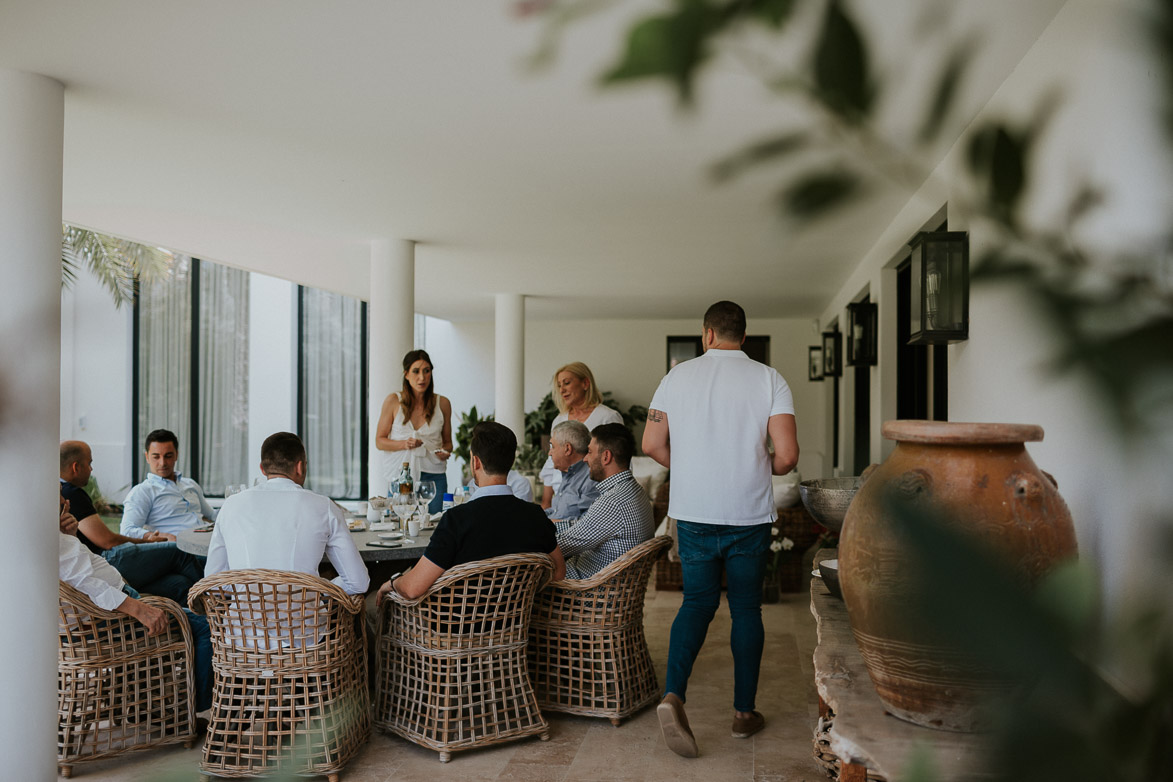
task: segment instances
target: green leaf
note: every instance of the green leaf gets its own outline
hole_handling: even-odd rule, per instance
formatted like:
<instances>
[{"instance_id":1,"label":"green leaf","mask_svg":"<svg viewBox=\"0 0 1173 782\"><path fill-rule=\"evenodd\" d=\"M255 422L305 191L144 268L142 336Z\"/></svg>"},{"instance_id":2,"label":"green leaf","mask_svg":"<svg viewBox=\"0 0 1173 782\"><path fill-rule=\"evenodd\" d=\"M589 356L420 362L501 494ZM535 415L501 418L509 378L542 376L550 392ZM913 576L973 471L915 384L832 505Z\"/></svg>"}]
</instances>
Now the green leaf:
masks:
<instances>
[{"instance_id":1,"label":"green leaf","mask_svg":"<svg viewBox=\"0 0 1173 782\"><path fill-rule=\"evenodd\" d=\"M783 27L789 20L792 14L794 4L793 0L753 0L748 5L747 12L754 17L777 29Z\"/></svg>"},{"instance_id":2,"label":"green leaf","mask_svg":"<svg viewBox=\"0 0 1173 782\"><path fill-rule=\"evenodd\" d=\"M1015 135L1002 124L990 124L981 129L974 135L969 148L969 162L975 177L984 184L991 211L1008 222L1014 224L1013 215L1025 186L1027 145L1024 139Z\"/></svg>"},{"instance_id":3,"label":"green leaf","mask_svg":"<svg viewBox=\"0 0 1173 782\"><path fill-rule=\"evenodd\" d=\"M870 112L874 97L874 89L869 80L867 52L863 39L855 24L845 13L839 0L832 0L828 3L823 25L815 50L814 66L815 86L821 100L833 111L850 123L857 124Z\"/></svg>"},{"instance_id":4,"label":"green leaf","mask_svg":"<svg viewBox=\"0 0 1173 782\"><path fill-rule=\"evenodd\" d=\"M782 208L792 216L808 220L816 218L832 208L839 206L859 192L861 183L857 176L845 171L835 171L812 174L785 188L779 197Z\"/></svg>"},{"instance_id":5,"label":"green leaf","mask_svg":"<svg viewBox=\"0 0 1173 782\"><path fill-rule=\"evenodd\" d=\"M643 19L630 29L625 50L619 63L604 74L602 81L606 85L649 78L666 78L675 85L680 100L686 104L692 103L693 83L697 70L710 57L711 41L735 16L724 13L700 0L678 0L677 8L673 14Z\"/></svg>"},{"instance_id":6,"label":"green leaf","mask_svg":"<svg viewBox=\"0 0 1173 782\"><path fill-rule=\"evenodd\" d=\"M711 170L711 176L718 182L725 181L742 173L753 166L790 155L805 147L808 141L807 134L803 132L792 132L757 142L714 164Z\"/></svg>"},{"instance_id":7,"label":"green leaf","mask_svg":"<svg viewBox=\"0 0 1173 782\"><path fill-rule=\"evenodd\" d=\"M1044 612L1054 619L1058 625L1066 629L1073 639L1083 637L1093 631L1099 608L1099 592L1097 574L1088 562L1073 560L1056 567L1039 581L1035 590L1035 599Z\"/></svg>"},{"instance_id":8,"label":"green leaf","mask_svg":"<svg viewBox=\"0 0 1173 782\"><path fill-rule=\"evenodd\" d=\"M948 113L952 106L959 85L971 58L972 50L970 46L963 46L954 51L940 75L925 121L919 133L919 141L923 143L933 140L940 132Z\"/></svg>"}]
</instances>

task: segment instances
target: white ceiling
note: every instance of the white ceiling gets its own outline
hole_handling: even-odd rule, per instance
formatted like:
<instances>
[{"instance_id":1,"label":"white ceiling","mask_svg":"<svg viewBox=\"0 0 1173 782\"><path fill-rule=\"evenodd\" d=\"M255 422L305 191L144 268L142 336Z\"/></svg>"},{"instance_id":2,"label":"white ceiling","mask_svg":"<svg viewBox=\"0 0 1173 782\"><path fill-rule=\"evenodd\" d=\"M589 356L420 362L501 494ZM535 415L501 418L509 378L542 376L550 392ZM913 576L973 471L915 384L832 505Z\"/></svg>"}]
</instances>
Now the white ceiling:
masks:
<instances>
[{"instance_id":1,"label":"white ceiling","mask_svg":"<svg viewBox=\"0 0 1173 782\"><path fill-rule=\"evenodd\" d=\"M594 77L614 59L631 18L656 4L624 3L569 29L551 67L537 72L526 63L540 41L540 23L517 15L513 2L368 0L206 0L184 3L155 0L0 0L0 66L49 75L66 84L65 220L218 261L365 297L370 240L389 237L417 240L417 310L453 319L490 316L494 291L527 293L529 317L696 317L717 297L740 301L752 317L815 317L904 202L904 192L881 187L866 205L802 231L778 221L772 202L780 180L763 172L717 187L706 176L709 164L761 135L808 121L801 109L769 95L738 59L723 57L701 85L699 111L681 112L668 90L654 85L599 92ZM990 0L986 3L948 4L950 35L980 34L984 45L962 103L969 116L994 92L1062 4L1062 0ZM927 0L894 0L869 12L891 82L913 85L935 48L921 44ZM800 51L797 37L771 51Z\"/></svg>"}]
</instances>

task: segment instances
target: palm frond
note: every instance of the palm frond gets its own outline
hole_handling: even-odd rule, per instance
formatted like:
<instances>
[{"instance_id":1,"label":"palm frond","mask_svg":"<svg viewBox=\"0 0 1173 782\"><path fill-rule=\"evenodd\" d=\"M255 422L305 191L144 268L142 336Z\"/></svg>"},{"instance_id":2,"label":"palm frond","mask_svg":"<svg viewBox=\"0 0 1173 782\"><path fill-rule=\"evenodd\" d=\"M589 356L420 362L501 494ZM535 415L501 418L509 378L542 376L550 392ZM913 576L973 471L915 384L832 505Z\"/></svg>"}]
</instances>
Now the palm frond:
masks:
<instances>
[{"instance_id":1,"label":"palm frond","mask_svg":"<svg viewBox=\"0 0 1173 782\"><path fill-rule=\"evenodd\" d=\"M84 265L112 295L116 308L132 302L139 281L150 281L164 278L170 274L174 264L174 255L164 250L63 223L62 228L62 288L68 288L76 281L79 271Z\"/></svg>"}]
</instances>

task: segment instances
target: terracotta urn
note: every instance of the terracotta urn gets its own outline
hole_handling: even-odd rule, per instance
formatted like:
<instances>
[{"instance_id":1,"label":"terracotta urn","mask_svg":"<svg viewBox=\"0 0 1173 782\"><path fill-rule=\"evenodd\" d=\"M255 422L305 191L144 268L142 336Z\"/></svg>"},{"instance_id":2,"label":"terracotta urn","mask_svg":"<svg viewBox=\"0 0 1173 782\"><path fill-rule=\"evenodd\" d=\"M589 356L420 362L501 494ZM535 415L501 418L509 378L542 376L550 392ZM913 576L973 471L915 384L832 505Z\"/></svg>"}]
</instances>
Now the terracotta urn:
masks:
<instances>
[{"instance_id":1,"label":"terracotta urn","mask_svg":"<svg viewBox=\"0 0 1173 782\"><path fill-rule=\"evenodd\" d=\"M1057 563L1078 553L1071 516L1052 478L1037 467L1023 444L1043 440L1041 426L901 420L883 423L882 435L898 444L887 460L867 474L847 513L839 549L841 587L854 635L881 700L893 715L926 727L958 731L983 730L982 706L987 696L1005 689L973 656L937 642L928 623L910 619L909 608L925 585L912 570L906 546L887 513L915 507L969 535L1006 562L1029 585Z\"/></svg>"}]
</instances>

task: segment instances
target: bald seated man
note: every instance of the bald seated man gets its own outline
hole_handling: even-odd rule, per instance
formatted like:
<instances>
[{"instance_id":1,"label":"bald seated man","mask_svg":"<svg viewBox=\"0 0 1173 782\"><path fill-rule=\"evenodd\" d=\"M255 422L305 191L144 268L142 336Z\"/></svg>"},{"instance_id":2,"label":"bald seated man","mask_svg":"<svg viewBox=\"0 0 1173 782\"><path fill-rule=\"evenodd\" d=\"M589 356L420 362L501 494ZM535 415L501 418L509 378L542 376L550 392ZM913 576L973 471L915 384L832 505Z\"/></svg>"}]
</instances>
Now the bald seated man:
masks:
<instances>
[{"instance_id":1,"label":"bald seated man","mask_svg":"<svg viewBox=\"0 0 1173 782\"><path fill-rule=\"evenodd\" d=\"M141 538L132 538L111 531L102 520L84 488L92 473L92 450L85 441L71 440L60 443L60 491L62 498L68 502L71 514L78 520L77 539L92 553L99 556L116 569L128 585L138 592L166 597L183 605L187 604L188 590L203 576L204 558L179 551L172 535L159 532L148 532Z\"/></svg>"}]
</instances>

